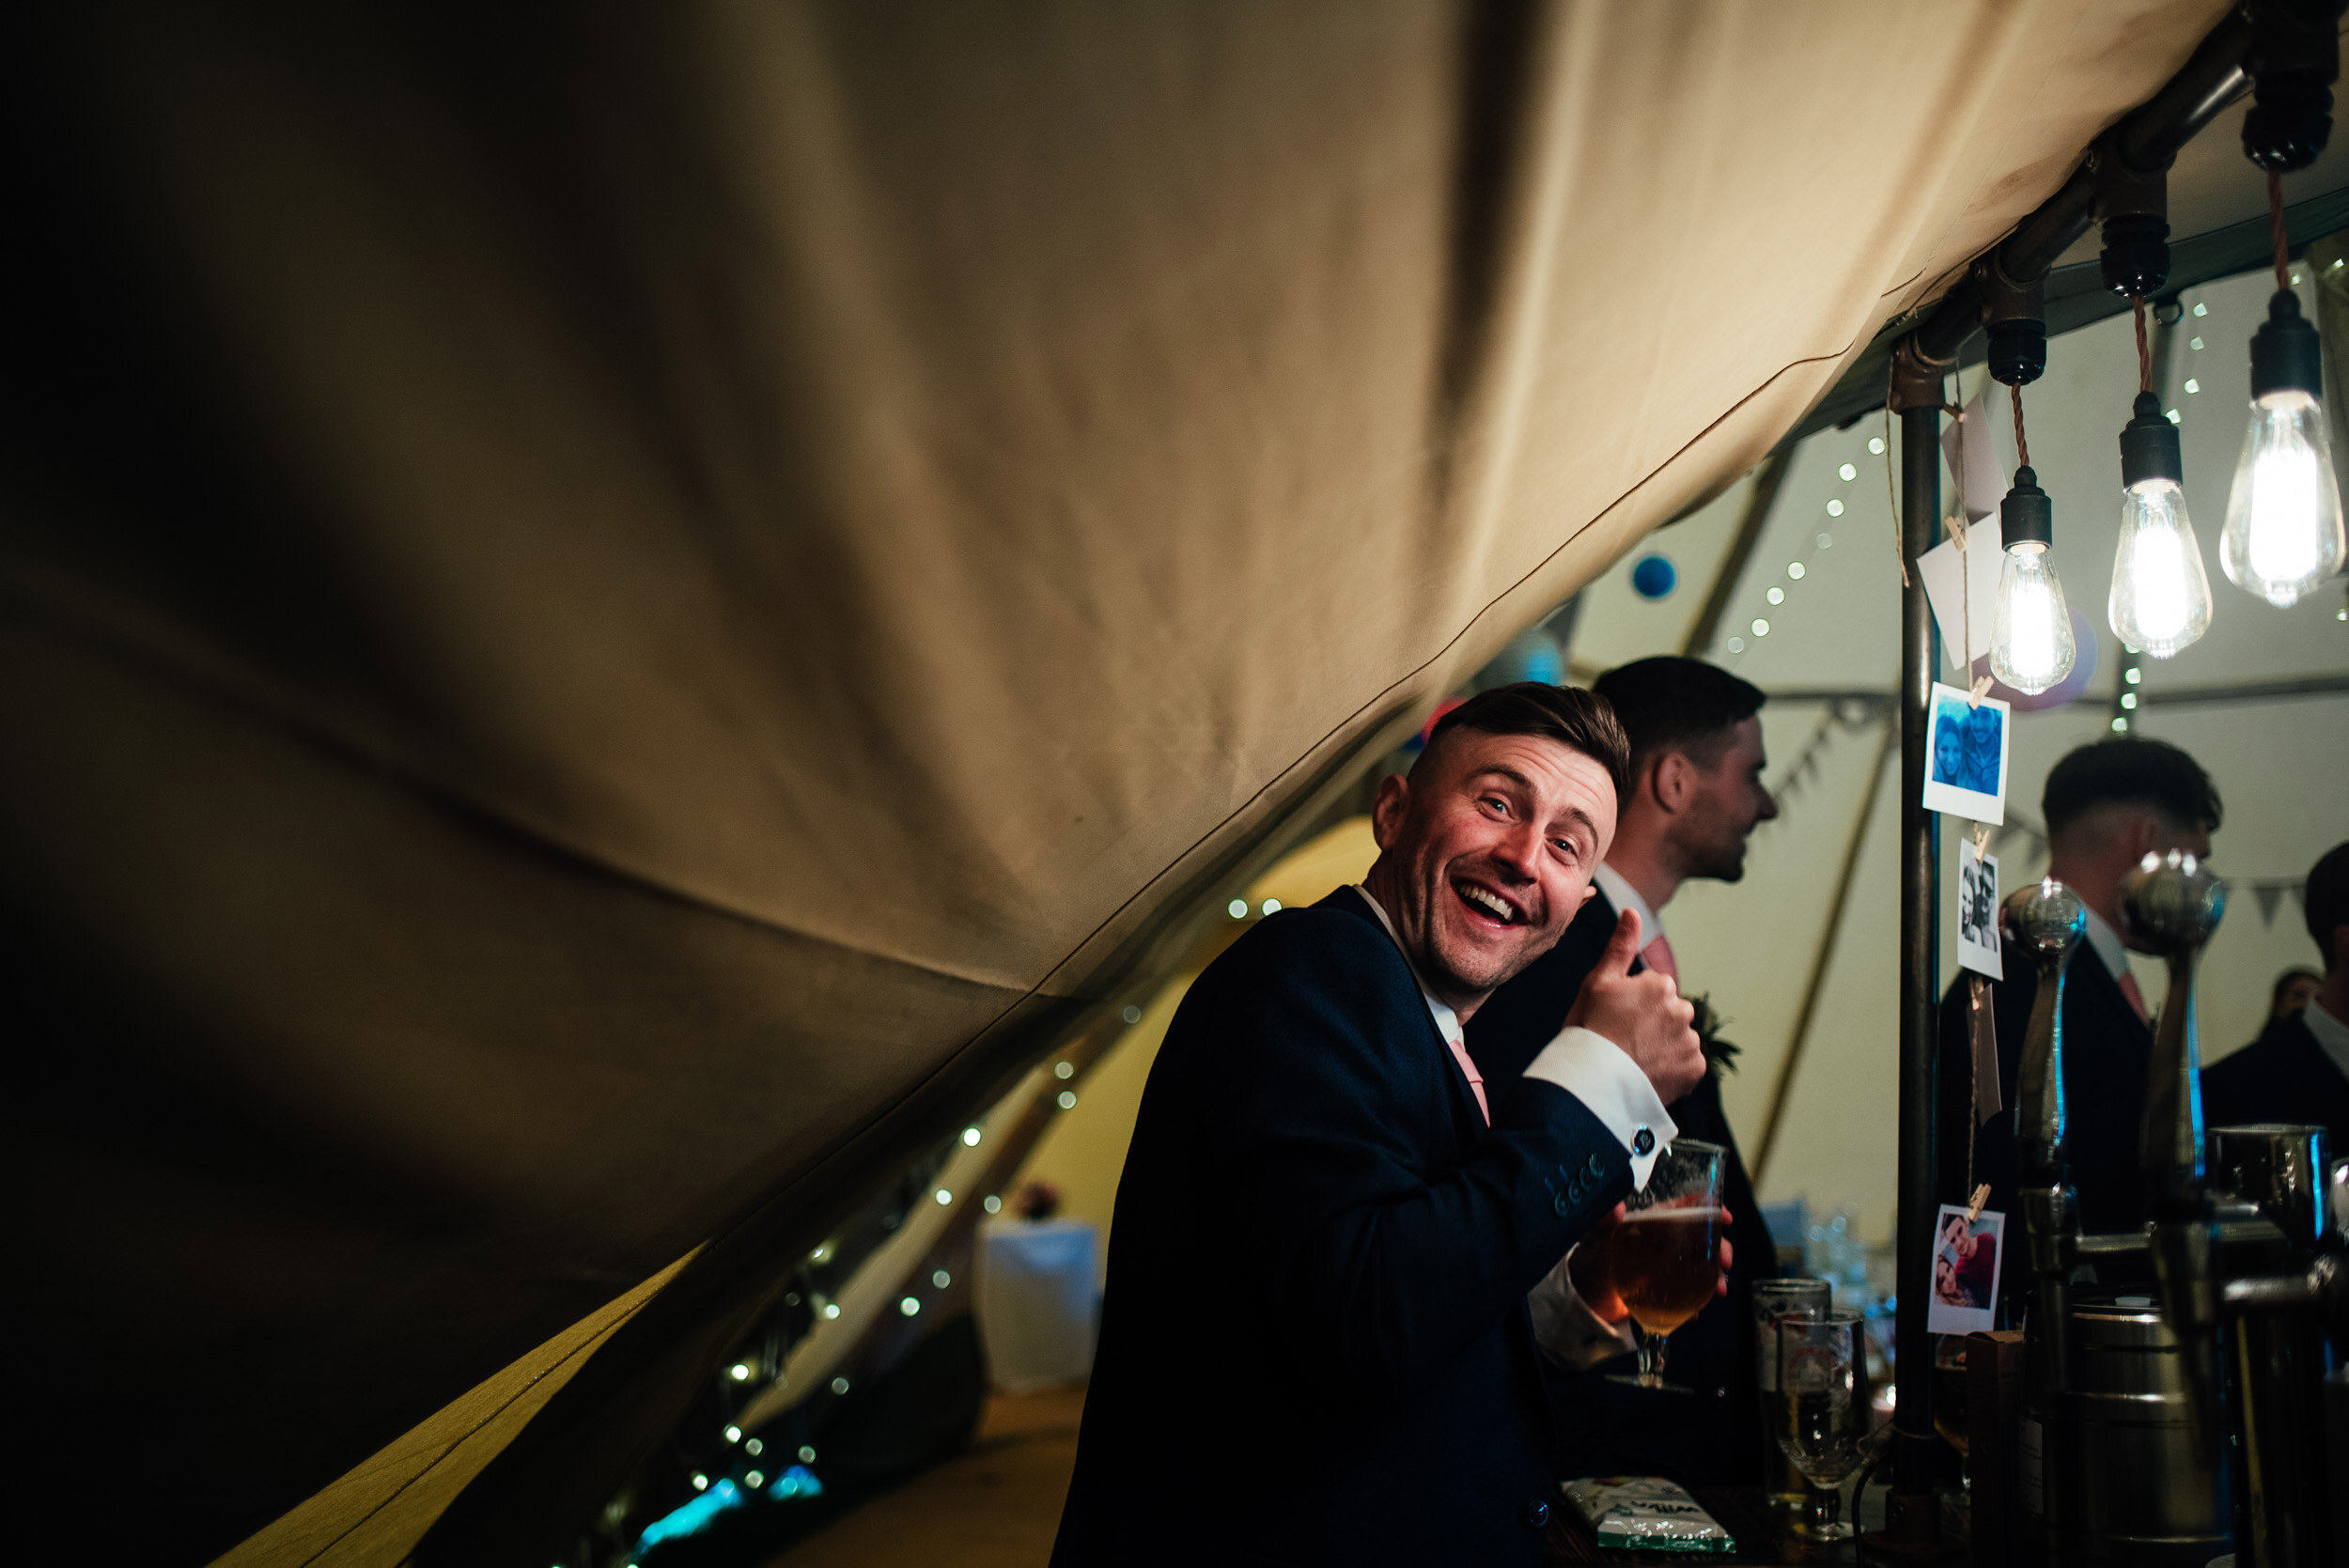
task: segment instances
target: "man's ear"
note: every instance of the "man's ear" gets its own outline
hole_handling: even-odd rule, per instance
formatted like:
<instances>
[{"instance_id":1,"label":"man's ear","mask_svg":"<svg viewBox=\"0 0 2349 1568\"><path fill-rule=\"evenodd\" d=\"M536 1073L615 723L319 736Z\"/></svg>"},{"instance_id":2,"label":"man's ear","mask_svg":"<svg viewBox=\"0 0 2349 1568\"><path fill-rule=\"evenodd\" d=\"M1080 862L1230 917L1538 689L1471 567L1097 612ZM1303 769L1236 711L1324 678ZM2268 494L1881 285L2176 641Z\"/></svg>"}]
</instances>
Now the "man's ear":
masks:
<instances>
[{"instance_id":1,"label":"man's ear","mask_svg":"<svg viewBox=\"0 0 2349 1568\"><path fill-rule=\"evenodd\" d=\"M1595 881L1586 885L1576 906L1577 912L1594 897L1598 890Z\"/></svg>"},{"instance_id":2,"label":"man's ear","mask_svg":"<svg viewBox=\"0 0 2349 1568\"><path fill-rule=\"evenodd\" d=\"M1408 806L1408 783L1402 774L1389 774L1378 785L1371 814L1375 843L1382 852L1395 841Z\"/></svg>"},{"instance_id":3,"label":"man's ear","mask_svg":"<svg viewBox=\"0 0 2349 1568\"><path fill-rule=\"evenodd\" d=\"M1697 784L1695 766L1680 753L1667 751L1657 756L1650 768L1646 782L1648 791L1661 809L1675 815L1684 809Z\"/></svg>"}]
</instances>

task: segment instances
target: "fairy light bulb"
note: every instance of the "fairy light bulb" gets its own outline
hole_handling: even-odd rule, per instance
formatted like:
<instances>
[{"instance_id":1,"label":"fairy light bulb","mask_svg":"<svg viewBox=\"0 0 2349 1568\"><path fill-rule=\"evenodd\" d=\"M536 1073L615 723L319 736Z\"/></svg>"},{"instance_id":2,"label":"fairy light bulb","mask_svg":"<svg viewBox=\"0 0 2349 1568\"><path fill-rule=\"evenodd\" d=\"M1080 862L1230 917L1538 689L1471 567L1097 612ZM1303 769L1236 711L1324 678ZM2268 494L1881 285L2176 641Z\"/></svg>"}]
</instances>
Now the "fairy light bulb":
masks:
<instances>
[{"instance_id":1,"label":"fairy light bulb","mask_svg":"<svg viewBox=\"0 0 2349 1568\"><path fill-rule=\"evenodd\" d=\"M2271 299L2269 318L2250 341L2251 404L2248 428L2232 484L2220 546L2221 567L2231 582L2279 607L2289 606L2340 570L2349 551L2325 412L2317 396L2322 384L2321 349L2316 331L2303 318L2296 295L2281 288Z\"/></svg>"},{"instance_id":2,"label":"fairy light bulb","mask_svg":"<svg viewBox=\"0 0 2349 1568\"><path fill-rule=\"evenodd\" d=\"M2213 608L2211 591L2180 485L2182 467L2178 431L2163 414L2159 397L2146 391L2138 395L2131 420L2121 434L2123 486L2120 533L2108 604L2108 623L2124 644L2158 658L2168 658L2199 639L2209 628Z\"/></svg>"},{"instance_id":3,"label":"fairy light bulb","mask_svg":"<svg viewBox=\"0 0 2349 1568\"><path fill-rule=\"evenodd\" d=\"M2001 505L2001 534L2005 544L1992 621L1991 669L1999 680L2017 691L2033 695L2056 686L2071 670L2077 655L2068 609L2051 553L2052 506L2046 493L2038 487L2032 468L2018 468L2013 488Z\"/></svg>"}]
</instances>

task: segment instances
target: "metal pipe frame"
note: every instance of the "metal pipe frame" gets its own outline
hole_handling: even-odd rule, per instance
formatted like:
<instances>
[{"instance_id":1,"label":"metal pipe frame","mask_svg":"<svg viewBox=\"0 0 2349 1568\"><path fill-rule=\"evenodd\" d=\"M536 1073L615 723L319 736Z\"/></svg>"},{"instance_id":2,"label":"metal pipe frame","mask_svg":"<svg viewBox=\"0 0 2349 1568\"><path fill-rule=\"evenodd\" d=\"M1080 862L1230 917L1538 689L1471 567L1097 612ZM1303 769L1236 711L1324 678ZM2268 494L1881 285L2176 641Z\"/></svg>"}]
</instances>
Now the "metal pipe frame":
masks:
<instances>
[{"instance_id":1,"label":"metal pipe frame","mask_svg":"<svg viewBox=\"0 0 2349 1568\"><path fill-rule=\"evenodd\" d=\"M1927 1312L1932 1294L1932 1219L1937 1209L1937 1064L1939 817L1921 804L1929 755L1928 704L1939 653L1937 633L1920 574L1912 572L1904 596L1902 631L1900 836L1901 887L1899 1024L1900 1057L1897 1257L1896 1444L1885 1533L1890 1546L1926 1547L1939 1540L1939 1511L1935 1490L1939 1465L1933 1424ZM1940 523L1940 376L1933 371L1900 387L1903 556L1912 560L1933 548Z\"/></svg>"}]
</instances>

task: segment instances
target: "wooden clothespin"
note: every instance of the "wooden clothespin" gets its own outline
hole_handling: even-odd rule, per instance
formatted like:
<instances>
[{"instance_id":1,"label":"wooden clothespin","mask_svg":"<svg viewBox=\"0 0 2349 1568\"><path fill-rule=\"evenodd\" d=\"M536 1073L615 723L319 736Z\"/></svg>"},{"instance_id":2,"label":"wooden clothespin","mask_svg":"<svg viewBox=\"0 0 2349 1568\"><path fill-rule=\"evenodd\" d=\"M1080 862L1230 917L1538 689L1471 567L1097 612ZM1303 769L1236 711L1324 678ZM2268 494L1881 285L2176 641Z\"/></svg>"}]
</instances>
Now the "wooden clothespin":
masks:
<instances>
[{"instance_id":1,"label":"wooden clothespin","mask_svg":"<svg viewBox=\"0 0 2349 1568\"><path fill-rule=\"evenodd\" d=\"M1969 1227L1976 1221L1990 1193L1990 1184L1984 1183L1977 1186L1970 1197L1966 1218Z\"/></svg>"}]
</instances>

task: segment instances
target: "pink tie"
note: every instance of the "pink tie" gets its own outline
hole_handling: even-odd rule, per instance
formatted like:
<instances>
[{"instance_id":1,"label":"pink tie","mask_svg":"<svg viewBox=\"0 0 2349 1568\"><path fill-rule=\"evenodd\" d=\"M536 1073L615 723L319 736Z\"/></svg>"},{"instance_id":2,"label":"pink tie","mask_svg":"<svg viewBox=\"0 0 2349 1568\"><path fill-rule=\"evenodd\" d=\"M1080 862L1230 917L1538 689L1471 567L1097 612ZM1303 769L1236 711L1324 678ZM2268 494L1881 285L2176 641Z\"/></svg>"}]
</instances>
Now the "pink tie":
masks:
<instances>
[{"instance_id":1,"label":"pink tie","mask_svg":"<svg viewBox=\"0 0 2349 1568\"><path fill-rule=\"evenodd\" d=\"M1489 1108L1482 1078L1462 1040L1447 1040L1447 1044L1466 1078L1487 1125L1490 1121Z\"/></svg>"},{"instance_id":2,"label":"pink tie","mask_svg":"<svg viewBox=\"0 0 2349 1568\"><path fill-rule=\"evenodd\" d=\"M2119 979L2119 988L2141 1022L2150 1022L2150 1015L2138 983L2133 973L2124 970Z\"/></svg>"},{"instance_id":3,"label":"pink tie","mask_svg":"<svg viewBox=\"0 0 2349 1568\"><path fill-rule=\"evenodd\" d=\"M1668 939L1659 934L1640 953L1641 959L1647 969L1659 972L1677 983L1677 969Z\"/></svg>"}]
</instances>

